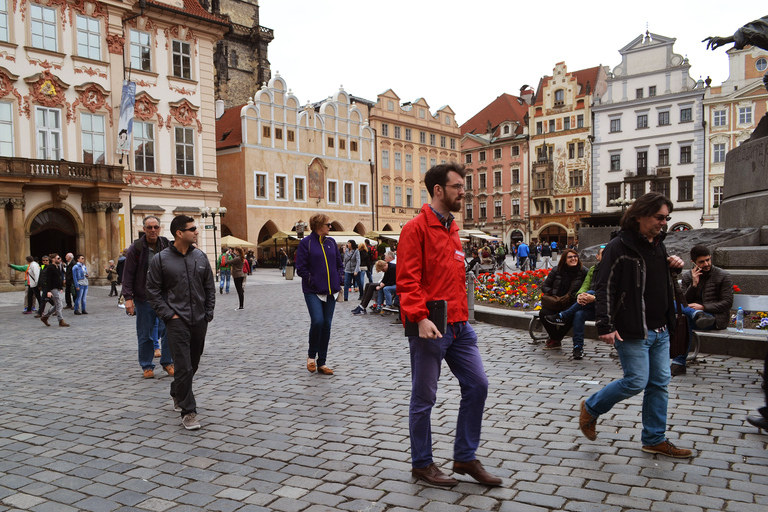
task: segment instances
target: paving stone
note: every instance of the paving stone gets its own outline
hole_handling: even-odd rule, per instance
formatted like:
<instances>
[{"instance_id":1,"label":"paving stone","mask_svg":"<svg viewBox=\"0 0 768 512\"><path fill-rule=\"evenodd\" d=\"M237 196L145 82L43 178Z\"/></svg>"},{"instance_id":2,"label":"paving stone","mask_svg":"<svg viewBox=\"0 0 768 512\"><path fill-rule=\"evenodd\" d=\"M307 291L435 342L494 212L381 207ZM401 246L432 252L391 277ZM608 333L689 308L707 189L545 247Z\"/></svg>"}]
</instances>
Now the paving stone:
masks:
<instances>
[{"instance_id":1,"label":"paving stone","mask_svg":"<svg viewBox=\"0 0 768 512\"><path fill-rule=\"evenodd\" d=\"M18 493L2 498L2 504L23 509L28 509L47 501L40 497L22 493Z\"/></svg>"}]
</instances>

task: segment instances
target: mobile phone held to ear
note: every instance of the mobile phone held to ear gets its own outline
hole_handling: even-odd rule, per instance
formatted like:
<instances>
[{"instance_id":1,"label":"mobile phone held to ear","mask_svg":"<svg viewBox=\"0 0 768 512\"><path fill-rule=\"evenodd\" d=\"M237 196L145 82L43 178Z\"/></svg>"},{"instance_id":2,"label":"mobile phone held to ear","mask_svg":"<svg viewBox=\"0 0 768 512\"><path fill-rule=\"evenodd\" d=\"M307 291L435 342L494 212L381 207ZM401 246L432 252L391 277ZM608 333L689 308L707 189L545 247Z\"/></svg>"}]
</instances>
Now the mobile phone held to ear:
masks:
<instances>
[{"instance_id":1,"label":"mobile phone held to ear","mask_svg":"<svg viewBox=\"0 0 768 512\"><path fill-rule=\"evenodd\" d=\"M436 301L427 301L426 305L429 311L429 315L428 317L435 325L441 334L445 334L447 327L447 301L443 300ZM411 323L406 316L405 325L405 336L409 337L414 336L419 336L419 330L418 323Z\"/></svg>"}]
</instances>

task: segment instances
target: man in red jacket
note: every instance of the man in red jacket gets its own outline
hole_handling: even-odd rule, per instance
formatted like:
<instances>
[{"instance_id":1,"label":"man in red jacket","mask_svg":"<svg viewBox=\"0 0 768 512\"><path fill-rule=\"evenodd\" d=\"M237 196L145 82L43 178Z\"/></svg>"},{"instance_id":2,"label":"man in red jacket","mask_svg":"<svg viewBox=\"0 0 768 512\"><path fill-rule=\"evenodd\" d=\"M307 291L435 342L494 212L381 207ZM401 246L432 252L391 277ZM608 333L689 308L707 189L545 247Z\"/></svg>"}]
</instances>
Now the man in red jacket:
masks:
<instances>
[{"instance_id":1,"label":"man in red jacket","mask_svg":"<svg viewBox=\"0 0 768 512\"><path fill-rule=\"evenodd\" d=\"M461 211L464 194L464 168L458 163L434 166L425 174L425 185L432 198L432 203L423 205L420 215L405 225L400 237L396 278L402 318L418 324L419 336L409 337L412 378L412 391L409 413L412 467L413 476L435 485L450 486L457 484L457 480L444 474L432 460L431 411L435 401L442 360L445 359L460 384L462 397L459 408L454 449L453 472L460 474L468 474L480 483L493 486L501 484L501 479L488 473L475 457L479 442L488 383L477 344L477 336L468 322L467 295L465 285L465 260L452 212ZM443 335L428 317L427 301L447 300L447 329Z\"/></svg>"}]
</instances>

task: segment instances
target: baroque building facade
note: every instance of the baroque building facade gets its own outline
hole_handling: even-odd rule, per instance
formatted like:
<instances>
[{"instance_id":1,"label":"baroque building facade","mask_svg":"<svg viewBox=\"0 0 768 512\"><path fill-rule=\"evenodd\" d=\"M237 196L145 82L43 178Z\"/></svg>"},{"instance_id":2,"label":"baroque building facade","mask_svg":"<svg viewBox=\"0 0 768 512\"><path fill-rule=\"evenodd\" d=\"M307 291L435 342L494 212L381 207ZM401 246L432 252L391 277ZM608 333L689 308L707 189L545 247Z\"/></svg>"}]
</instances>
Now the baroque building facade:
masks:
<instances>
[{"instance_id":1,"label":"baroque building facade","mask_svg":"<svg viewBox=\"0 0 768 512\"><path fill-rule=\"evenodd\" d=\"M607 81L607 89L594 109L594 147L593 214L588 221L592 226L617 225L625 205L616 204L634 199L650 191L661 192L674 203L673 219L669 224L669 230L686 230L700 227L704 195L704 137L702 100L704 95L704 83L694 81L689 75L690 65L687 58L675 53L673 47L675 39L647 32L638 36L620 50L622 62L614 68Z\"/></svg>"},{"instance_id":2,"label":"baroque building facade","mask_svg":"<svg viewBox=\"0 0 768 512\"><path fill-rule=\"evenodd\" d=\"M0 290L23 287L24 275L10 272L5 262L21 263L28 254L38 257L51 252L84 254L95 283L106 283L106 264L140 232L142 217L148 213L160 214L165 223L178 211L188 212L206 204L218 205L213 126L213 45L228 28L226 22L206 12L195 0L148 0L149 9L142 15L139 2L73 0L41 3L34 1L6 5L5 16L0 17L0 225ZM121 143L117 132L122 85L127 77L137 84L133 143L126 157L115 153Z\"/></svg>"},{"instance_id":3,"label":"baroque building facade","mask_svg":"<svg viewBox=\"0 0 768 512\"><path fill-rule=\"evenodd\" d=\"M551 76L546 76L541 79L534 102L529 108L531 169L530 188L530 222L528 227L531 238L546 242L557 241L559 246L576 242L581 221L592 209L592 109L594 100L605 92L607 71L601 66L569 72L565 62L557 63Z\"/></svg>"},{"instance_id":4,"label":"baroque building facade","mask_svg":"<svg viewBox=\"0 0 768 512\"><path fill-rule=\"evenodd\" d=\"M527 226L529 219L528 201L529 197L528 109L533 95L533 89L523 89L520 97L502 94L461 126L461 152L467 175L465 179L466 193L465 197L464 228L479 230L502 239L509 248L517 242L530 241Z\"/></svg>"},{"instance_id":5,"label":"baroque building facade","mask_svg":"<svg viewBox=\"0 0 768 512\"><path fill-rule=\"evenodd\" d=\"M718 209L723 198L725 163L727 153L748 139L760 120L765 115L768 102L768 94L762 80L768 66L768 52L756 47L749 47L741 50L731 49L726 52L729 60L729 78L719 86L706 88L703 103L703 111L705 126L706 171L704 183L703 228L719 228Z\"/></svg>"},{"instance_id":6,"label":"baroque building facade","mask_svg":"<svg viewBox=\"0 0 768 512\"><path fill-rule=\"evenodd\" d=\"M215 98L223 100L227 108L247 103L248 99L254 97L257 91L271 79L270 63L268 59L268 45L274 38L274 30L260 25L260 14L258 0L210 0L203 0L203 4L209 12L227 19L230 23L230 29L216 44L214 59L215 63Z\"/></svg>"},{"instance_id":7,"label":"baroque building facade","mask_svg":"<svg viewBox=\"0 0 768 512\"><path fill-rule=\"evenodd\" d=\"M459 161L461 132L453 110L447 105L440 108L433 114L424 98L402 103L395 92L389 89L377 97L377 101L370 110L370 124L376 131L376 157L376 230L397 231L409 220L419 214L422 205L431 201L423 180L427 170L438 164L453 161ZM455 218L461 227L462 215L458 214Z\"/></svg>"},{"instance_id":8,"label":"baroque building facade","mask_svg":"<svg viewBox=\"0 0 768 512\"><path fill-rule=\"evenodd\" d=\"M373 228L373 175L374 134L367 122L367 106L356 104L348 93L341 89L321 103L301 105L297 97L287 88L286 81L276 73L267 86L262 87L248 104L224 110L223 105L217 123L217 159L222 197L221 204L229 209L224 221L223 232L254 242L261 243L283 233L295 235L300 222L305 224L314 213L322 212L329 216L336 232L353 232L362 235ZM282 245L262 247L262 257L273 258L272 252Z\"/></svg>"}]
</instances>

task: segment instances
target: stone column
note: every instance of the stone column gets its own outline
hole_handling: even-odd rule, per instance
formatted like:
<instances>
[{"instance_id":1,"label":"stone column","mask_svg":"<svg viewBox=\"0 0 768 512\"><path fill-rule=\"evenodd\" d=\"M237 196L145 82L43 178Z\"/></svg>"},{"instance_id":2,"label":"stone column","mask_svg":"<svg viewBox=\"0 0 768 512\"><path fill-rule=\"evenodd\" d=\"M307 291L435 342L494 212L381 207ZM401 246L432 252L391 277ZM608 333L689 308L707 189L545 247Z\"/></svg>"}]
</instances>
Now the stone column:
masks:
<instances>
[{"instance_id":1,"label":"stone column","mask_svg":"<svg viewBox=\"0 0 768 512\"><path fill-rule=\"evenodd\" d=\"M122 203L110 203L109 224L110 224L109 249L109 257L115 259L116 264L121 250L123 249L120 245L119 220L119 210L123 207Z\"/></svg>"},{"instance_id":2,"label":"stone column","mask_svg":"<svg viewBox=\"0 0 768 512\"><path fill-rule=\"evenodd\" d=\"M11 198L10 203L12 208L11 213L11 217L9 243L10 260L16 264L22 264L25 260L28 251L25 244L24 227L24 216L25 200L22 198ZM15 284L24 285L24 274L17 272L14 281Z\"/></svg>"},{"instance_id":3,"label":"stone column","mask_svg":"<svg viewBox=\"0 0 768 512\"><path fill-rule=\"evenodd\" d=\"M5 265L6 262L11 262L11 256L9 252L8 235L8 230L6 210L6 205L10 202L10 198L0 198L0 262L4 262L0 267L0 290L6 289L11 289L10 280L10 268Z\"/></svg>"},{"instance_id":4,"label":"stone column","mask_svg":"<svg viewBox=\"0 0 768 512\"><path fill-rule=\"evenodd\" d=\"M97 202L92 205L96 213L97 225L98 255L98 262L99 268L97 274L100 280L102 279L106 279L106 273L105 269L108 265L109 256L108 255L107 219L106 209L110 206L110 203L102 202Z\"/></svg>"}]
</instances>

